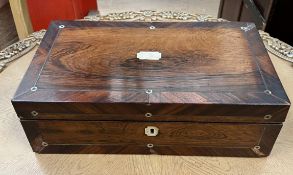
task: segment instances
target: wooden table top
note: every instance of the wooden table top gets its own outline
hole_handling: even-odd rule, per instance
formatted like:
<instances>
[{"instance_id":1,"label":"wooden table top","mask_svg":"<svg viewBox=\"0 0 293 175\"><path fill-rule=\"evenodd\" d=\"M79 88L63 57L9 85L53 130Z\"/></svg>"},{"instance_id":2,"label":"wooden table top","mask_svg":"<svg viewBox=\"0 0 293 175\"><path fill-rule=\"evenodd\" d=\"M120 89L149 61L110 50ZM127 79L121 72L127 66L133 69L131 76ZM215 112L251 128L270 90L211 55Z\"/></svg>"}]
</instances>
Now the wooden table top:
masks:
<instances>
[{"instance_id":1,"label":"wooden table top","mask_svg":"<svg viewBox=\"0 0 293 175\"><path fill-rule=\"evenodd\" d=\"M148 155L71 155L66 154L62 155L41 155L33 153L10 101L36 50L35 49L13 63L4 71L0 75L0 146L0 174L75 174L166 174L260 174L292 174L293 168L293 136L292 138L293 128L289 126L293 124L293 109L291 108L283 127L270 156L265 158L237 158L186 156L170 156ZM293 70L292 63L287 62L272 55L270 55L289 98L293 101Z\"/></svg>"}]
</instances>

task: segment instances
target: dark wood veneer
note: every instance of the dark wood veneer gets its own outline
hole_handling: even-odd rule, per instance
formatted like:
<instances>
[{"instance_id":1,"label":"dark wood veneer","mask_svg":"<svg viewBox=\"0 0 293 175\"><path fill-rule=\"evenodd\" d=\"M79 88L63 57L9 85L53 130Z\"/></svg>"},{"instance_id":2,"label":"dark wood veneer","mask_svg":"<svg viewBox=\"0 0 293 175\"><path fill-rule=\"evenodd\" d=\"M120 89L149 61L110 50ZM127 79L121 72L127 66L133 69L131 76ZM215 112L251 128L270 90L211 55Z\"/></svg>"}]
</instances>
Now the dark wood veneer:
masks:
<instances>
[{"instance_id":1,"label":"dark wood veneer","mask_svg":"<svg viewBox=\"0 0 293 175\"><path fill-rule=\"evenodd\" d=\"M52 23L39 48L12 101L33 149L40 153L120 153L195 155L209 155L262 157L269 155L289 109L290 103L257 31L251 23L218 22L198 23L155 23L119 22L57 21ZM158 61L138 60L135 54L140 51L158 51L162 53L162 59ZM144 135L144 128L148 125L156 125L161 127L159 136L151 138ZM156 145L151 150L145 146L149 143ZM151 113L152 117L145 117L145 113ZM150 95L145 92L149 89L153 90ZM65 29L60 29L59 25L64 25ZM246 31L247 26L253 27ZM150 26L156 26L153 31ZM36 87L35 91L30 88Z\"/></svg>"},{"instance_id":2,"label":"dark wood veneer","mask_svg":"<svg viewBox=\"0 0 293 175\"><path fill-rule=\"evenodd\" d=\"M171 154L208 155L217 155L212 150L224 150L232 156L236 155L237 151L253 149L255 145L260 145L263 147L262 151L263 155L252 154L250 153L245 156L264 156L269 154L274 143L281 128L282 124L235 124L207 123L175 122L121 122L89 121L32 121L22 120L22 124L26 132L34 150L41 153L62 153L64 149L70 149L81 148L77 153L94 153L103 149L102 153L116 153L120 154L127 153L154 154L168 154L173 151ZM154 137L149 137L145 135L144 128L151 125L158 127L160 132L158 136ZM155 146L151 149L146 146L150 143ZM44 148L41 142L46 142L48 147ZM127 150L128 147L138 147L133 150ZM208 148L212 149L206 152L201 152ZM89 151L88 147L93 147ZM88 145L83 148L82 145Z\"/></svg>"},{"instance_id":3,"label":"dark wood veneer","mask_svg":"<svg viewBox=\"0 0 293 175\"><path fill-rule=\"evenodd\" d=\"M92 103L55 103L15 103L14 107L18 109L18 115L28 119L35 119L35 117L31 115L31 111L38 109L39 113L37 119L55 119L72 120L70 119L79 120L103 120L118 121L122 120L157 121L180 121L219 122L239 122L268 123L283 122L290 106L274 105L269 106L265 105L258 106L254 105L247 105L245 106L237 104L233 105L215 104L153 104L150 105L146 104L139 104L129 103L125 104L117 103L112 104L108 103L90 104ZM274 117L269 120L263 119L266 114L270 114ZM144 117L146 113L152 113L152 117L148 118Z\"/></svg>"}]
</instances>

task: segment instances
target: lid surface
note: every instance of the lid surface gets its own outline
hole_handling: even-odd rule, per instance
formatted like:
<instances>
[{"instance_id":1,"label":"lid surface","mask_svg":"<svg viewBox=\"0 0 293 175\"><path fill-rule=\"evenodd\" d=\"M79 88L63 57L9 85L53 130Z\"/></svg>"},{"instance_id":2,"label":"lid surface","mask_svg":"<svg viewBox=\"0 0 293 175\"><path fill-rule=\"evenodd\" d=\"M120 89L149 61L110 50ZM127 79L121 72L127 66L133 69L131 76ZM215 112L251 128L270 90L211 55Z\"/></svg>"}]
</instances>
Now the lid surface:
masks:
<instances>
[{"instance_id":1,"label":"lid surface","mask_svg":"<svg viewBox=\"0 0 293 175\"><path fill-rule=\"evenodd\" d=\"M254 24L229 22L193 23L158 23L124 22L79 22L59 21L52 23L36 54L28 71L15 95L13 102L53 102L112 103L138 103L159 104L163 103L182 104L231 104L254 105L284 105L288 107L289 101L270 60ZM145 55L146 60L137 58L137 54L142 52L149 53ZM155 53L157 57L159 52L161 54L159 59L150 59ZM63 24L65 28L58 28Z\"/></svg>"}]
</instances>

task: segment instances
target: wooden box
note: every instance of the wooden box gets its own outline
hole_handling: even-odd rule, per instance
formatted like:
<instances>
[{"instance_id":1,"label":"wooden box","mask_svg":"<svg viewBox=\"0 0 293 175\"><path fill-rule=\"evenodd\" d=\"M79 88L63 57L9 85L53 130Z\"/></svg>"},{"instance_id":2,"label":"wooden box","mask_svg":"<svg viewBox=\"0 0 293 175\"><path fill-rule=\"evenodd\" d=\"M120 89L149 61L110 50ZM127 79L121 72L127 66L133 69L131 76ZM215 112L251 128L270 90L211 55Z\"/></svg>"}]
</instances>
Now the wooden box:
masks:
<instances>
[{"instance_id":1,"label":"wooden box","mask_svg":"<svg viewBox=\"0 0 293 175\"><path fill-rule=\"evenodd\" d=\"M269 155L287 115L290 103L282 86L254 24L229 22L180 23L100 22L80 22L59 21L52 23L41 44L12 101L14 107L34 151L40 153L86 153L196 155L261 157Z\"/></svg>"}]
</instances>

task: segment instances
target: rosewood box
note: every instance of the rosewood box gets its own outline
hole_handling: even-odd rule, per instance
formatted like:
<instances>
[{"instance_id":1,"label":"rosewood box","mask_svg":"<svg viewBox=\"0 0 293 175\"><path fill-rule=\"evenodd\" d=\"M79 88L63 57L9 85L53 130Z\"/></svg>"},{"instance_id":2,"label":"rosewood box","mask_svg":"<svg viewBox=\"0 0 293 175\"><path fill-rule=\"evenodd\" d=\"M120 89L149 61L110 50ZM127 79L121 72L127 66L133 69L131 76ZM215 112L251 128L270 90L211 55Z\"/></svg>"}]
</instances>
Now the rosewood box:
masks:
<instances>
[{"instance_id":1,"label":"rosewood box","mask_svg":"<svg viewBox=\"0 0 293 175\"><path fill-rule=\"evenodd\" d=\"M229 22L179 23L107 22L90 22L56 21L51 24L41 44L12 101L14 107L33 150L38 153L85 153L130 154L196 155L262 157L269 155L276 140L289 109L290 103L254 24Z\"/></svg>"}]
</instances>

